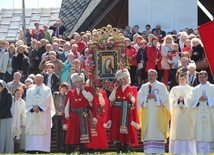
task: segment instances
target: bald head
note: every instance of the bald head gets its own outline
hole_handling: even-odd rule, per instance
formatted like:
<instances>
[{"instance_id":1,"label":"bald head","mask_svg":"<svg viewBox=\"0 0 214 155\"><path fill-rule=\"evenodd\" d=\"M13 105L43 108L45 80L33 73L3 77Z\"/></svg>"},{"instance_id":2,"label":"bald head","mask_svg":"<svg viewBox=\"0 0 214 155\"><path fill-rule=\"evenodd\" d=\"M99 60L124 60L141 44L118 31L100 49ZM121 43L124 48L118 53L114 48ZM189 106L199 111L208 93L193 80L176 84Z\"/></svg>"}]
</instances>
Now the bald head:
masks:
<instances>
[{"instance_id":1,"label":"bald head","mask_svg":"<svg viewBox=\"0 0 214 155\"><path fill-rule=\"evenodd\" d=\"M37 74L35 77L35 83L37 86L41 86L42 85L44 80L44 76L40 74Z\"/></svg>"}]
</instances>

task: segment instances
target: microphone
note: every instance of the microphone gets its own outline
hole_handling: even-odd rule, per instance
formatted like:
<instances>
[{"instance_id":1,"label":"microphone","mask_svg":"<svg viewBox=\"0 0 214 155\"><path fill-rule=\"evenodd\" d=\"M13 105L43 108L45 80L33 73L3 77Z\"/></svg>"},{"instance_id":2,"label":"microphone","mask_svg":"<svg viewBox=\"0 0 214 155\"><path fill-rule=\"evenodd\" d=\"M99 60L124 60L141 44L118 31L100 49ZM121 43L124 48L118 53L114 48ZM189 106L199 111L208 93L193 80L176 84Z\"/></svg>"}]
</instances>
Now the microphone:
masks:
<instances>
[{"instance_id":1,"label":"microphone","mask_svg":"<svg viewBox=\"0 0 214 155\"><path fill-rule=\"evenodd\" d=\"M152 89L152 85L149 85L148 88L149 88L149 92L147 93L151 93Z\"/></svg>"}]
</instances>

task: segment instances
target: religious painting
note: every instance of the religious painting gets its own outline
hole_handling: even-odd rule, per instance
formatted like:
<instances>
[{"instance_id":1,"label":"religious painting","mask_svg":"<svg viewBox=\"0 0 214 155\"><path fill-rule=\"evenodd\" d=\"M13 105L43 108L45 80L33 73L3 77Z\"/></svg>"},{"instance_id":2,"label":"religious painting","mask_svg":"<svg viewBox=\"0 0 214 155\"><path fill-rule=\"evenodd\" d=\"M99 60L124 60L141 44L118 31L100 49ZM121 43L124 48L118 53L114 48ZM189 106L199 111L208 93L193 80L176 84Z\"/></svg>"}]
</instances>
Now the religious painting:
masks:
<instances>
[{"instance_id":1,"label":"religious painting","mask_svg":"<svg viewBox=\"0 0 214 155\"><path fill-rule=\"evenodd\" d=\"M97 51L95 55L95 57L98 59L95 59L95 78L98 79L113 79L115 78L115 74L117 70L117 65L119 58L120 54L118 50L105 50L101 51Z\"/></svg>"},{"instance_id":2,"label":"religious painting","mask_svg":"<svg viewBox=\"0 0 214 155\"><path fill-rule=\"evenodd\" d=\"M92 38L90 43L89 44L88 58L86 61L85 66L85 71L88 73L89 83L92 87L97 85L97 83L101 83L104 89L108 91L112 91L114 86L114 83L117 82L116 76L116 72L121 69L126 68L128 67L128 63L126 53L124 40L123 35L117 28L113 28L111 25L107 25L107 27L103 27L100 29L92 30L94 31L92 32L97 34Z\"/></svg>"}]
</instances>

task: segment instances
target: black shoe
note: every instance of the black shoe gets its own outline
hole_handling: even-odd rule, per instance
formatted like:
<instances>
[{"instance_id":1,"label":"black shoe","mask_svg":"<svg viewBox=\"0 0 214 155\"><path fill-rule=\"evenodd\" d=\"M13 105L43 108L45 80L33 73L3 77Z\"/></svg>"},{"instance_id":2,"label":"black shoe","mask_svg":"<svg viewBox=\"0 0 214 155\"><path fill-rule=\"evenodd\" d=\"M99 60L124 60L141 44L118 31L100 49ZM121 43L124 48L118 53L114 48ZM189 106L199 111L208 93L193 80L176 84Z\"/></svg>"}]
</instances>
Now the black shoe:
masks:
<instances>
[{"instance_id":1,"label":"black shoe","mask_svg":"<svg viewBox=\"0 0 214 155\"><path fill-rule=\"evenodd\" d=\"M116 144L117 152L118 154L122 152L122 148L121 143L116 143L115 146Z\"/></svg>"},{"instance_id":2,"label":"black shoe","mask_svg":"<svg viewBox=\"0 0 214 155\"><path fill-rule=\"evenodd\" d=\"M124 143L124 146L122 148L122 153L128 153L129 148L129 144L128 143Z\"/></svg>"}]
</instances>

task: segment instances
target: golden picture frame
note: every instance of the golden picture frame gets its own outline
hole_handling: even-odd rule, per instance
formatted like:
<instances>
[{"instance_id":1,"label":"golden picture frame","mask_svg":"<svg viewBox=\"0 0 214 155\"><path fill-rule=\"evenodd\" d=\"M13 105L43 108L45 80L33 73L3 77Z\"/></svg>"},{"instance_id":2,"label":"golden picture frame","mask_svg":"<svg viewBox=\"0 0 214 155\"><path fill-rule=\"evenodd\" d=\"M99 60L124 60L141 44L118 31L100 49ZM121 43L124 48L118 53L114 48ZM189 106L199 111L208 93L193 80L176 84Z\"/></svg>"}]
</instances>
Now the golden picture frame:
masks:
<instances>
[{"instance_id":1,"label":"golden picture frame","mask_svg":"<svg viewBox=\"0 0 214 155\"><path fill-rule=\"evenodd\" d=\"M115 75L119 68L118 69L118 64L120 61L123 48L124 50L125 44L124 42L120 42L116 47L112 47L112 49L101 49L94 45L90 45L90 47L89 47L92 51L93 56L94 66L93 74L96 80L103 80L116 79L116 77Z\"/></svg>"}]
</instances>

